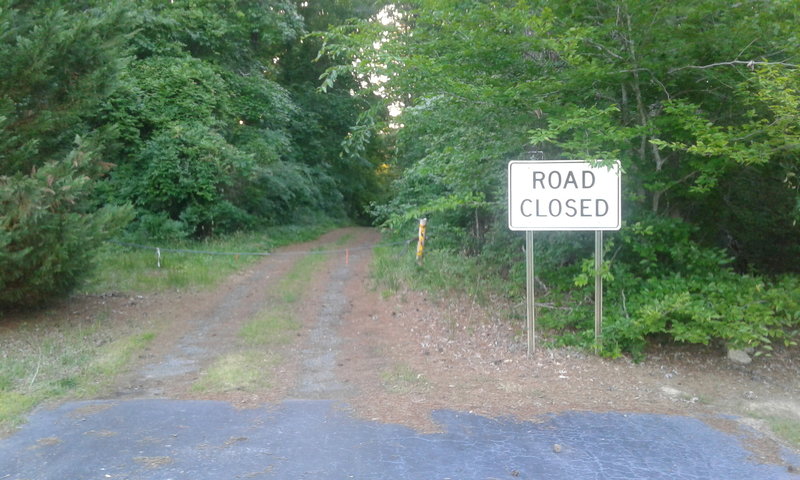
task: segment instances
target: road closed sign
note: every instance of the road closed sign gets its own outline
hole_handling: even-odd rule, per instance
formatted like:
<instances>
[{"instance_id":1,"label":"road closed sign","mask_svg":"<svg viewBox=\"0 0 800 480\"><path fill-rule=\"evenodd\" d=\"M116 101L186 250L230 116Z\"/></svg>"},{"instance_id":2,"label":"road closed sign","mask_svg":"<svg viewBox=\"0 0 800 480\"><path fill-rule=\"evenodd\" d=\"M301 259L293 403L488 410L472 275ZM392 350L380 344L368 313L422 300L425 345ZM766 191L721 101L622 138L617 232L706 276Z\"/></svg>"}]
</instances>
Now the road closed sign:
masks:
<instances>
[{"instance_id":1,"label":"road closed sign","mask_svg":"<svg viewBox=\"0 0 800 480\"><path fill-rule=\"evenodd\" d=\"M621 193L620 167L617 161L610 167L593 165L587 161L566 160L562 161L511 161L508 165L508 210L509 226L510 230L531 231L588 230L618 230L621 226L621 214L620 201Z\"/></svg>"}]
</instances>

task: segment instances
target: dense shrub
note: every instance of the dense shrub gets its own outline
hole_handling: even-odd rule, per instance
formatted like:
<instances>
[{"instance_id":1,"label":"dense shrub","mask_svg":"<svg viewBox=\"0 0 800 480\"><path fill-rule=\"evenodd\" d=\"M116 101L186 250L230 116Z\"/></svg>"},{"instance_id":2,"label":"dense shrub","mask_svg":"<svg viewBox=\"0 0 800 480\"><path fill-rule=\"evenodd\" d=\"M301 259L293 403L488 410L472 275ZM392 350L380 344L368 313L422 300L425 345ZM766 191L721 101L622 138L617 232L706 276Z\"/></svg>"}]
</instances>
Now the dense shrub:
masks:
<instances>
[{"instance_id":1,"label":"dense shrub","mask_svg":"<svg viewBox=\"0 0 800 480\"><path fill-rule=\"evenodd\" d=\"M678 342L710 345L716 343L735 348L751 347L768 351L774 341L793 343L800 323L797 281L790 278L774 280L762 276L737 274L733 269L733 260L722 249L705 247L693 240L693 234L699 229L677 219L651 216L629 226L617 235L619 246L611 270L614 279L608 283L608 290L612 297L609 310L609 327L606 331L606 350L613 354L623 351L640 352L648 339L658 338Z\"/></svg>"},{"instance_id":2,"label":"dense shrub","mask_svg":"<svg viewBox=\"0 0 800 480\"><path fill-rule=\"evenodd\" d=\"M648 279L638 291L628 297L625 306L618 302L610 313L605 331L605 351L612 356L626 351L637 355L641 354L648 340L660 339L672 342L725 346L729 348L753 348L760 353L772 351L774 343L795 345L800 325L800 285L796 278L783 278L772 282L759 277L738 275L726 268L687 278L676 274L660 279Z\"/></svg>"},{"instance_id":3,"label":"dense shrub","mask_svg":"<svg viewBox=\"0 0 800 480\"><path fill-rule=\"evenodd\" d=\"M107 206L93 212L89 199L93 183L79 168L89 153L78 147L65 161L48 163L26 175L0 176L0 307L19 306L35 306L57 295L67 293L90 271L95 248L129 220L133 210L128 206Z\"/></svg>"},{"instance_id":4,"label":"dense shrub","mask_svg":"<svg viewBox=\"0 0 800 480\"><path fill-rule=\"evenodd\" d=\"M126 32L132 25L124 2L113 1L96 4L92 2L0 1L0 307L33 306L70 291L90 269L95 247L130 218L131 208L126 206L100 208L92 198L95 180L110 165L108 156L100 154L100 148L110 131L101 125L91 125L87 120L116 86L120 72L127 65ZM78 136L85 137L76 146L71 142Z\"/></svg>"},{"instance_id":5,"label":"dense shrub","mask_svg":"<svg viewBox=\"0 0 800 480\"><path fill-rule=\"evenodd\" d=\"M603 352L612 356L628 353L640 359L648 345L655 343L681 343L733 348L752 348L761 353L769 352L775 344L794 345L800 333L800 283L793 275L771 279L765 276L740 274L734 271L731 258L721 249L701 246L692 238L696 228L678 219L646 215L617 233L607 235L604 271L604 307ZM539 314L542 326L555 334L554 341L558 344L591 346L593 339L593 285L594 266L591 235L572 232L536 233L537 276L540 281L537 302L543 305ZM516 269L511 281L517 285L524 285L524 268Z\"/></svg>"}]
</instances>

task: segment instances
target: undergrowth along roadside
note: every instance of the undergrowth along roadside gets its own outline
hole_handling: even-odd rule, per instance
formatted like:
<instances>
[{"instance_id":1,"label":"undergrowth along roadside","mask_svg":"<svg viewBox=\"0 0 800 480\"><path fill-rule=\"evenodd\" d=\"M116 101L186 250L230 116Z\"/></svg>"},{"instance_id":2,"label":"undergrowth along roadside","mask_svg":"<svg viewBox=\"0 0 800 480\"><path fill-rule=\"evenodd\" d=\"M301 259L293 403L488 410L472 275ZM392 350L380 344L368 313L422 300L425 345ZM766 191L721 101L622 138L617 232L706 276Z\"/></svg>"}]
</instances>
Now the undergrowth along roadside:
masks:
<instances>
[{"instance_id":1,"label":"undergrowth along roadside","mask_svg":"<svg viewBox=\"0 0 800 480\"><path fill-rule=\"evenodd\" d=\"M500 321L514 323L516 340L524 343L524 290L512 280L502 278L477 256L469 257L454 251L429 249L426 253L423 266L416 265L414 247L383 246L375 249L372 274L377 289L386 297L402 293L408 290L425 291L448 301L474 301L492 310ZM586 297L554 288L552 276L537 277L537 289L545 290L537 300L537 335L542 346L553 349L582 347L590 350L593 339L591 328L592 312L582 314L582 301L592 306ZM719 297L718 308L743 311L767 310L764 316L784 312L788 326L785 334L796 338L798 308L797 304L800 285L795 277L785 277L769 283L754 277L736 276L726 271L708 273L709 282L703 287L727 293L723 288L749 287L746 292L741 288L734 290L739 296ZM794 413L745 411L735 406L734 411L741 415L764 420L776 435L796 448L800 448L800 423ZM396 389L416 377L397 367L383 372L383 379L387 389ZM721 316L728 328L739 328L748 319L750 328L762 328L762 324L753 321L754 315ZM710 295L695 294L687 297L693 301L710 301ZM649 319L642 314L625 319L631 322L642 322ZM665 303L668 296L653 293L653 300ZM684 321L685 328L690 327L692 318L687 315L677 319ZM676 343L662 345L653 341L651 348L669 348ZM797 352L797 346L790 343L781 349ZM609 323L609 330L622 328L625 324ZM581 316L585 317L585 326L573 319ZM569 280L574 272L559 272ZM673 312L682 306L675 302L671 307ZM650 338L643 334L640 341L645 342ZM685 278L681 285L685 288L688 283ZM546 290L546 282L552 287Z\"/></svg>"},{"instance_id":2,"label":"undergrowth along roadside","mask_svg":"<svg viewBox=\"0 0 800 480\"><path fill-rule=\"evenodd\" d=\"M630 260L608 260L604 266L604 315L601 354L608 357L629 356L636 361L644 360L646 348L655 344L695 344L741 350L753 349L755 356L769 356L775 348L797 348L800 337L800 277L788 274L775 277L737 273L730 268L722 252L708 248L691 247L666 249L677 258L683 270L671 273L657 255L648 253L652 266L649 276L633 268ZM496 252L468 255L446 247L428 248L422 267L415 265L411 248L384 248L376 250L374 275L387 295L403 286L418 290L462 295L481 304L502 308L502 316L515 323L525 317L525 268L523 260L502 259ZM577 347L588 350L594 350L594 284L588 280L595 274L592 259L577 256L570 262L558 259L565 256L562 237L542 235L539 242L536 275L537 334L543 338L544 345ZM626 237L616 240L623 252L640 244ZM610 238L606 246L615 244Z\"/></svg>"},{"instance_id":3,"label":"undergrowth along roadside","mask_svg":"<svg viewBox=\"0 0 800 480\"><path fill-rule=\"evenodd\" d=\"M473 298L480 304L495 303L500 295L508 292L508 285L500 278L487 274L477 257L466 257L447 250L430 250L425 254L423 266L418 266L415 261L415 246L397 245L392 244L376 247L371 272L372 277L381 290L383 296L391 295L404 288L428 291L435 294L456 293Z\"/></svg>"},{"instance_id":4,"label":"undergrowth along roadside","mask_svg":"<svg viewBox=\"0 0 800 480\"><path fill-rule=\"evenodd\" d=\"M22 323L10 328L0 328L0 335L3 339L2 360L0 364L0 432L8 431L21 423L24 415L31 409L44 402L67 398L87 398L102 392L127 365L136 353L143 350L156 336L155 332L139 329L127 329L123 331L107 331L104 324L106 314L102 313L92 319L73 321L55 318L45 318Z\"/></svg>"},{"instance_id":5,"label":"undergrowth along roadside","mask_svg":"<svg viewBox=\"0 0 800 480\"><path fill-rule=\"evenodd\" d=\"M318 225L273 227L258 232L238 233L232 235L200 241L183 241L156 243L143 240L134 243L153 248L143 248L107 243L99 251L94 272L81 289L85 293L127 292L146 293L162 290L173 290L194 287L206 287L215 285L230 274L259 260L262 256L246 254L251 252L268 253L281 246L315 239L336 225L322 223ZM223 255L163 251L160 257L160 263L154 248L169 250L198 250L227 253Z\"/></svg>"}]
</instances>

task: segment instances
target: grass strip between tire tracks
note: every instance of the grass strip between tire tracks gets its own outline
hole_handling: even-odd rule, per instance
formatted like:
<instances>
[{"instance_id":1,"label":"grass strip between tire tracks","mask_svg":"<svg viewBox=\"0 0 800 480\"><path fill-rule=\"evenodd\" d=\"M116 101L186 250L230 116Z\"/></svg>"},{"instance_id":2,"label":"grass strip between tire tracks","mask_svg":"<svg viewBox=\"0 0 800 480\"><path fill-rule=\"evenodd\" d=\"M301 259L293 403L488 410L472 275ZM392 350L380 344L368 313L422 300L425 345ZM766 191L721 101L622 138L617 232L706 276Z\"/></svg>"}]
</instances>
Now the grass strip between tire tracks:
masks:
<instances>
[{"instance_id":1,"label":"grass strip between tire tracks","mask_svg":"<svg viewBox=\"0 0 800 480\"><path fill-rule=\"evenodd\" d=\"M284 275L270 296L271 300L240 329L239 334L241 343L236 350L220 357L206 370L192 387L195 392L218 393L235 390L251 392L270 387L274 369L283 361L280 351L281 346L291 343L295 337L295 333L302 326L296 315L296 305L304 296L314 276L329 258L329 254L316 254L312 253L301 258L296 262L291 270ZM348 240L340 238L337 244L342 244Z\"/></svg>"}]
</instances>

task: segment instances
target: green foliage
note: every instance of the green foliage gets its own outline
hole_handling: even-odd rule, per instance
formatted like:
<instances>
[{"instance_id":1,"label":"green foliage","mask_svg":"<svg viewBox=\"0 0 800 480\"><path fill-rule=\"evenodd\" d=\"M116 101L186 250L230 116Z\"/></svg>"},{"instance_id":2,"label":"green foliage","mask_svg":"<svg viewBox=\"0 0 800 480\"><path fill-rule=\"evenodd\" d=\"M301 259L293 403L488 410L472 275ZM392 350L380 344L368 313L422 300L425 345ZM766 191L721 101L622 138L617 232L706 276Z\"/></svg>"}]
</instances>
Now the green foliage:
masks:
<instances>
[{"instance_id":1,"label":"green foliage","mask_svg":"<svg viewBox=\"0 0 800 480\"><path fill-rule=\"evenodd\" d=\"M642 351L648 340L667 339L674 342L707 344L722 343L734 348L752 347L764 352L771 350L774 342L794 345L799 332L800 319L797 315L798 280L789 276L774 281L760 276L736 274L730 267L732 260L723 250L701 247L689 239L696 228L678 220L653 217L644 219L620 231L617 237L619 244L612 267L615 276L608 284L608 327L604 331L604 348L611 354L627 351L636 353Z\"/></svg>"},{"instance_id":2,"label":"green foliage","mask_svg":"<svg viewBox=\"0 0 800 480\"><path fill-rule=\"evenodd\" d=\"M239 232L229 235L201 240L168 238L158 242L154 240L148 249L123 246L115 243L108 243L97 252L96 259L97 267L81 286L82 291L99 294L111 291L148 292L215 285L232 273L263 257L248 255L218 255L187 252L174 252L166 250L181 250L211 252L269 252L280 246L316 238L335 225L323 218L318 218L313 225L285 225L252 232ZM163 249L159 268L155 247Z\"/></svg>"},{"instance_id":3,"label":"green foliage","mask_svg":"<svg viewBox=\"0 0 800 480\"><path fill-rule=\"evenodd\" d=\"M0 306L32 306L46 301L52 296L69 292L91 269L94 251L101 243L119 230L131 217L131 207L106 206L94 212L89 206L92 182L79 168L91 155L79 141L78 146L65 161L47 163L29 175L20 174L0 177L0 278Z\"/></svg>"},{"instance_id":4,"label":"green foliage","mask_svg":"<svg viewBox=\"0 0 800 480\"><path fill-rule=\"evenodd\" d=\"M110 2L101 7L90 5L72 5L68 2L16 2L5 0L0 2L0 121L0 127L0 174L12 175L18 172L26 172L49 161L59 160L69 153L74 137L88 133L85 116L95 109L115 86L120 72L127 60L124 31L132 24L121 2Z\"/></svg>"},{"instance_id":5,"label":"green foliage","mask_svg":"<svg viewBox=\"0 0 800 480\"><path fill-rule=\"evenodd\" d=\"M677 275L647 281L636 294L628 297L624 309L615 312L604 330L604 347L609 354L618 354L624 351L641 353L648 339L666 338L676 342L706 344L723 343L732 348L754 347L761 354L771 351L774 343L796 345L800 320L798 313L799 286L797 279L788 277L772 283L758 277L743 276L724 270L690 278Z\"/></svg>"},{"instance_id":6,"label":"green foliage","mask_svg":"<svg viewBox=\"0 0 800 480\"><path fill-rule=\"evenodd\" d=\"M268 225L291 223L323 214L335 217L363 215L361 206L375 192L375 169L371 161L345 162L340 155L342 142L362 102L343 95L321 96L309 79L314 67L307 47L294 44L317 13L308 11L304 20L291 2L203 2L188 7L148 1L140 6L140 25L131 42L137 57L123 74L121 85L94 121L114 125L117 134L113 147L121 159L103 189L105 202L132 202L137 208L136 232L175 237L186 235L200 237Z\"/></svg>"},{"instance_id":7,"label":"green foliage","mask_svg":"<svg viewBox=\"0 0 800 480\"><path fill-rule=\"evenodd\" d=\"M141 151L138 161L120 170L136 169L135 179L128 180L127 185L137 206L149 212L165 212L172 220L181 220L191 235L205 236L215 232L231 232L246 226L248 222L247 214L226 201L223 196L225 188L230 187L232 180L229 172L246 163L244 156L213 132L200 125L187 125L185 129L178 127L160 133L145 143Z\"/></svg>"},{"instance_id":8,"label":"green foliage","mask_svg":"<svg viewBox=\"0 0 800 480\"><path fill-rule=\"evenodd\" d=\"M799 55L797 36L798 11L790 1L759 5L712 0L660 3L642 0L583 3L560 0L480 2L418 0L386 8L393 22L349 22L326 34L322 52L338 62L323 75L323 88L331 88L344 79L358 79L366 95L378 94L403 108L392 137L396 154L390 169L396 174L391 198L372 207L380 223L391 228L410 232L417 217L429 216L429 252L434 259L440 249L469 256L465 262L482 266L483 276L496 275L509 282L504 289L518 296L524 281L522 236L506 231L506 165L509 160L530 158L620 161L623 169L623 229L608 235L602 275L606 281L608 353L639 351L654 337L681 342L745 344L766 350L773 341L791 341L799 320L773 298L796 294L795 287L770 276L800 270L797 118ZM593 261L591 235L576 233L537 233L537 286L542 290L540 319L568 342L591 343ZM377 74L383 82L367 82Z\"/></svg>"},{"instance_id":9,"label":"green foliage","mask_svg":"<svg viewBox=\"0 0 800 480\"><path fill-rule=\"evenodd\" d=\"M117 151L127 156L111 174L109 185L104 186L112 202L130 201L138 208L140 219L147 224L143 231L153 230L153 219L161 218L167 231L175 230L173 221L182 223L178 231L197 236L234 231L252 225L252 216L233 204L224 192L232 187L237 176L250 167L252 160L248 154L230 143L218 132L226 120L233 124L228 86L212 65L197 59L152 57L144 60L133 62L124 86L109 102L106 120L113 121L119 133ZM157 228L155 234L161 236Z\"/></svg>"},{"instance_id":10,"label":"green foliage","mask_svg":"<svg viewBox=\"0 0 800 480\"><path fill-rule=\"evenodd\" d=\"M4 2L0 3L0 225L0 306L4 308L37 305L69 292L91 268L94 251L101 242L113 234L131 218L131 208L123 204L96 209L92 198L95 179L109 166L102 145L110 130L90 126L86 119L116 86L120 72L127 63L124 32L132 24L121 2L106 3L103 7L55 2Z\"/></svg>"},{"instance_id":11,"label":"green foliage","mask_svg":"<svg viewBox=\"0 0 800 480\"><path fill-rule=\"evenodd\" d=\"M181 223L179 230L195 237L250 228L258 223L276 223L312 201L298 201L296 205L282 191L314 190L303 176L291 175L301 167L279 161L291 147L289 138L281 130L288 122L294 108L287 94L281 87L266 79L256 80L222 71L207 62L190 58L169 59L161 57L152 57L135 63L125 88L110 102L108 116L123 134L118 137L118 150L128 158L112 174L106 189L112 201L132 201L139 209L140 222L151 226L140 231L161 236L150 219L162 217L168 232L173 230L174 221Z\"/></svg>"},{"instance_id":12,"label":"green foliage","mask_svg":"<svg viewBox=\"0 0 800 480\"><path fill-rule=\"evenodd\" d=\"M676 273L689 276L702 275L708 272L726 268L732 261L722 249L703 248L692 241L692 234L697 231L697 227L677 219L646 215L638 221L627 224L617 235L620 247L615 253L615 260L623 264L630 274L642 278L655 278Z\"/></svg>"},{"instance_id":13,"label":"green foliage","mask_svg":"<svg viewBox=\"0 0 800 480\"><path fill-rule=\"evenodd\" d=\"M150 56L178 56L186 52L193 57L248 70L260 62L264 68L271 62L265 62L283 49L284 45L297 39L304 29L303 19L298 13L294 2L283 0L250 0L245 2L236 0L198 0L189 5L179 3L148 0L142 3L140 33L133 39L137 56L142 58Z\"/></svg>"},{"instance_id":14,"label":"green foliage","mask_svg":"<svg viewBox=\"0 0 800 480\"><path fill-rule=\"evenodd\" d=\"M736 274L730 267L731 260L722 249L704 248L688 239L695 228L677 220L658 217L646 217L608 237L604 275L605 292L604 303L603 354L614 356L627 352L640 359L649 343L693 343L716 346L725 345L734 348L753 347L761 354L770 352L775 344L795 345L800 333L800 319L797 314L798 282L797 277L787 276L774 280L760 276ZM593 343L593 260L579 258L590 255L589 239L568 241L564 233L537 236L537 270L540 281L539 302L549 305L539 313L541 325L557 334L556 344L577 345L589 348ZM575 286L568 286L569 279L575 280Z\"/></svg>"}]
</instances>

